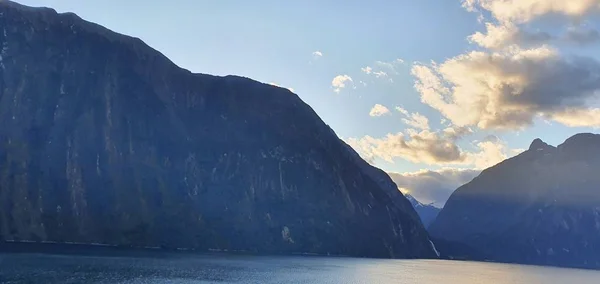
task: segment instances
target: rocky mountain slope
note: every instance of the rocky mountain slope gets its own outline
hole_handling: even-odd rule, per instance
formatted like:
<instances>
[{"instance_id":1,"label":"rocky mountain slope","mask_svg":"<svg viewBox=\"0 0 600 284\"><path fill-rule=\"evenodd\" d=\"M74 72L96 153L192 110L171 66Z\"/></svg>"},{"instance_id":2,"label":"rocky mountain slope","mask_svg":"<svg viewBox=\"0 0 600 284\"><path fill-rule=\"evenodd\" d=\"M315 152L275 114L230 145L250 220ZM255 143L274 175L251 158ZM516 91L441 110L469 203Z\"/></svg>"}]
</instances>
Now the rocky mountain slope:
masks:
<instances>
[{"instance_id":1,"label":"rocky mountain slope","mask_svg":"<svg viewBox=\"0 0 600 284\"><path fill-rule=\"evenodd\" d=\"M363 161L296 95L285 89L234 76L219 77L192 73L179 67L138 39L118 34L83 20L71 13L58 14L52 9L27 7L8 1L0 2L0 239L114 244L118 245L240 250L271 253L305 252L380 257L434 257L435 253L418 216L387 175Z\"/></svg>"},{"instance_id":2,"label":"rocky mountain slope","mask_svg":"<svg viewBox=\"0 0 600 284\"><path fill-rule=\"evenodd\" d=\"M405 196L413 206L413 207L419 216L423 224L426 228L433 222L439 213L441 209L436 207L431 204L424 204L417 200L412 196L410 194L406 194Z\"/></svg>"},{"instance_id":3,"label":"rocky mountain slope","mask_svg":"<svg viewBox=\"0 0 600 284\"><path fill-rule=\"evenodd\" d=\"M454 192L437 218L428 229L433 238L450 243L465 245L492 260L521 263L596 268L600 266L600 135L590 134L578 134L568 139L557 147L551 146L538 139L533 142L528 150L484 171L471 182L464 185Z\"/></svg>"}]
</instances>

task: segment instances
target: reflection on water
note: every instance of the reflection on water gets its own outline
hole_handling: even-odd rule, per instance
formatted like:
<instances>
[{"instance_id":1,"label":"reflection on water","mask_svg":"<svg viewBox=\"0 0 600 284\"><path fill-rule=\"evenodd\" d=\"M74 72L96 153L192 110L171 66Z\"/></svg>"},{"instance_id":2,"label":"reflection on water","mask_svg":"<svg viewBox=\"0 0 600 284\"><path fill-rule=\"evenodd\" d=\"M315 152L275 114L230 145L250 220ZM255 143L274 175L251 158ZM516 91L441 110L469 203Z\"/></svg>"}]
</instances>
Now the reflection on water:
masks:
<instances>
[{"instance_id":1,"label":"reflection on water","mask_svg":"<svg viewBox=\"0 0 600 284\"><path fill-rule=\"evenodd\" d=\"M600 272L596 271L487 263L446 261L438 260L390 260L316 257L278 257L215 255L170 255L164 254L137 256L100 256L29 254L0 254L0 283L7 283L326 283L330 284L339 283L458 283L462 284L479 283L600 283Z\"/></svg>"}]
</instances>

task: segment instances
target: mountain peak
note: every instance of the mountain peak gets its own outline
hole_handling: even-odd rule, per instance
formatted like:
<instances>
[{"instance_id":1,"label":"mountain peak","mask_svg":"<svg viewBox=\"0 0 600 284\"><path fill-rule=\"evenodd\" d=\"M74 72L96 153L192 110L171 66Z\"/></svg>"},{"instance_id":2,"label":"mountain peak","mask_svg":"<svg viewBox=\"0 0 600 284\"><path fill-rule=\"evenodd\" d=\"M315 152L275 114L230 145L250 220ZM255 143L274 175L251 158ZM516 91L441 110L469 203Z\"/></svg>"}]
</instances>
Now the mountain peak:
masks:
<instances>
[{"instance_id":1,"label":"mountain peak","mask_svg":"<svg viewBox=\"0 0 600 284\"><path fill-rule=\"evenodd\" d=\"M529 150L533 150L533 151L546 149L547 148L552 147L543 141L539 138L536 138L531 144L529 148Z\"/></svg>"}]
</instances>

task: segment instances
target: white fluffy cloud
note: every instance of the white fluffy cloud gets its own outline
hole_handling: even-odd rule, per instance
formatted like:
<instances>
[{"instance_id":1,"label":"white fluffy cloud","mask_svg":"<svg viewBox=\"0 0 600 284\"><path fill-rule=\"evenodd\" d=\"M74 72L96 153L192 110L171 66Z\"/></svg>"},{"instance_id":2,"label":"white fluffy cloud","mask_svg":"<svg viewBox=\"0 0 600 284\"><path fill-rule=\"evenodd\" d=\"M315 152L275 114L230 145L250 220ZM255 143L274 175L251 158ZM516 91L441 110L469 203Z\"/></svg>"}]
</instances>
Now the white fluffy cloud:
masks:
<instances>
[{"instance_id":1,"label":"white fluffy cloud","mask_svg":"<svg viewBox=\"0 0 600 284\"><path fill-rule=\"evenodd\" d=\"M584 124L590 110L586 105L587 100L596 98L600 89L600 63L593 58L564 58L554 49L545 46L540 48L528 49L512 48L504 51L494 52L476 51L452 58L441 64L417 65L413 66L412 73L416 79L415 87L420 94L422 102L438 110L455 125L462 126L475 125L481 128L500 128L517 129L531 124L535 116L559 117L568 108L571 125L575 119Z\"/></svg>"},{"instance_id":2,"label":"white fluffy cloud","mask_svg":"<svg viewBox=\"0 0 600 284\"><path fill-rule=\"evenodd\" d=\"M421 114L417 112L418 113L413 113L408 116L407 118L403 118L402 120L405 124L414 128L425 130L429 130L429 122L428 118Z\"/></svg>"},{"instance_id":3,"label":"white fluffy cloud","mask_svg":"<svg viewBox=\"0 0 600 284\"><path fill-rule=\"evenodd\" d=\"M464 184L469 182L481 172L479 170L446 168L437 171L423 170L415 172L403 173L388 173L392 179L403 192L410 194L418 200L424 203L432 203L438 207L442 207L454 190Z\"/></svg>"},{"instance_id":4,"label":"white fluffy cloud","mask_svg":"<svg viewBox=\"0 0 600 284\"><path fill-rule=\"evenodd\" d=\"M372 117L377 117L390 114L390 112L388 108L380 104L376 104L370 111L369 115Z\"/></svg>"},{"instance_id":5,"label":"white fluffy cloud","mask_svg":"<svg viewBox=\"0 0 600 284\"><path fill-rule=\"evenodd\" d=\"M339 75L333 78L332 83L331 83L334 90L337 94L338 93L344 88L346 87L346 85L353 82L353 80L350 76L346 75Z\"/></svg>"},{"instance_id":6,"label":"white fluffy cloud","mask_svg":"<svg viewBox=\"0 0 600 284\"><path fill-rule=\"evenodd\" d=\"M463 6L471 11L486 10L490 12L494 18L503 23L526 23L542 16L555 14L577 19L600 11L600 2L596 0L463 0Z\"/></svg>"},{"instance_id":7,"label":"white fluffy cloud","mask_svg":"<svg viewBox=\"0 0 600 284\"><path fill-rule=\"evenodd\" d=\"M372 67L368 66L367 66L363 68L361 68L361 71L367 74L371 74L372 72Z\"/></svg>"},{"instance_id":8,"label":"white fluffy cloud","mask_svg":"<svg viewBox=\"0 0 600 284\"><path fill-rule=\"evenodd\" d=\"M486 33L478 32L470 37L470 41L478 44L482 47L496 49L517 45L523 47L531 45L542 44L554 39L562 39L580 44L588 44L598 41L598 32L594 30L584 30L580 28L569 28L564 36L554 36L542 31L531 32L526 30L527 25L535 22L539 19L553 15L552 19L560 25L580 24L585 18L600 13L600 1L596 0L463 0L463 4L469 11L488 12L496 23L486 22Z\"/></svg>"},{"instance_id":9,"label":"white fluffy cloud","mask_svg":"<svg viewBox=\"0 0 600 284\"><path fill-rule=\"evenodd\" d=\"M486 33L477 32L469 37L469 41L477 44L483 47L491 49L499 49L504 48L513 44L517 44L520 46L536 46L547 42L553 39L551 35L545 32L531 32L525 31L512 24L497 25L490 23L486 23Z\"/></svg>"},{"instance_id":10,"label":"white fluffy cloud","mask_svg":"<svg viewBox=\"0 0 600 284\"><path fill-rule=\"evenodd\" d=\"M418 113L410 113L405 109L401 107L396 107L396 110L401 113L404 117L402 120L403 123L411 127L424 130L429 130L429 119L425 116L417 112Z\"/></svg>"},{"instance_id":11,"label":"white fluffy cloud","mask_svg":"<svg viewBox=\"0 0 600 284\"><path fill-rule=\"evenodd\" d=\"M395 108L397 111L406 116L410 115L409 114L409 112L405 109L403 107L399 107L399 106Z\"/></svg>"},{"instance_id":12,"label":"white fluffy cloud","mask_svg":"<svg viewBox=\"0 0 600 284\"><path fill-rule=\"evenodd\" d=\"M313 57L322 57L323 55L324 54L320 51L315 51L312 53Z\"/></svg>"}]
</instances>

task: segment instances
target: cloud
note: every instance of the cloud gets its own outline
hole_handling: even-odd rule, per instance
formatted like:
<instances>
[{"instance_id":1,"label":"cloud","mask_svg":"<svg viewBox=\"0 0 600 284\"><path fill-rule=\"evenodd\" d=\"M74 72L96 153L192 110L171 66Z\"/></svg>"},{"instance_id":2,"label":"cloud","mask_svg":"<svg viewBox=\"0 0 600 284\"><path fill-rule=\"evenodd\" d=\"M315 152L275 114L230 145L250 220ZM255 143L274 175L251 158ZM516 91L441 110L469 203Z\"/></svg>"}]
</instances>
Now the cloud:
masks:
<instances>
[{"instance_id":1,"label":"cloud","mask_svg":"<svg viewBox=\"0 0 600 284\"><path fill-rule=\"evenodd\" d=\"M499 49L516 45L520 47L534 47L547 43L552 40L561 39L580 44L590 44L598 41L599 35L594 30L568 29L565 35L559 36L553 36L546 32L540 31L533 32L525 30L533 23L542 18L547 18L546 22L554 22L554 27L572 23L582 23L584 18L600 12L600 3L596 0L471 0L463 0L463 6L470 11L480 12L481 19L486 20L481 11L487 11L496 23L486 22L486 33L478 32L469 37L470 41L488 49ZM546 16L555 16L550 18Z\"/></svg>"},{"instance_id":2,"label":"cloud","mask_svg":"<svg viewBox=\"0 0 600 284\"><path fill-rule=\"evenodd\" d=\"M475 169L484 169L492 166L497 164L501 162L509 157L514 155L514 151L507 149L505 144L499 141L494 142L492 141L483 141L476 143L476 147L480 150L472 153L467 153L467 160L469 164L474 166Z\"/></svg>"},{"instance_id":3,"label":"cloud","mask_svg":"<svg viewBox=\"0 0 600 284\"><path fill-rule=\"evenodd\" d=\"M419 131L412 129L393 134L388 134L384 137L376 138L367 135L361 138L350 138L345 141L356 150L364 159L373 161L377 158L393 163L396 158L404 159L410 162L441 166L461 166L482 169L492 166L514 155L504 142L500 140L496 141L476 141L472 144L475 150L467 151L458 146L457 140L472 132L471 129L453 126L440 131L423 130Z\"/></svg>"},{"instance_id":4,"label":"cloud","mask_svg":"<svg viewBox=\"0 0 600 284\"><path fill-rule=\"evenodd\" d=\"M373 72L373 73L376 77L377 78L386 77L389 75L385 72L381 71L377 72Z\"/></svg>"},{"instance_id":5,"label":"cloud","mask_svg":"<svg viewBox=\"0 0 600 284\"><path fill-rule=\"evenodd\" d=\"M486 33L478 32L468 37L470 42L475 43L483 47L490 49L500 49L515 44L522 46L534 46L546 43L553 39L551 35L545 32L531 32L525 31L512 24L498 25L490 23L486 23Z\"/></svg>"},{"instance_id":6,"label":"cloud","mask_svg":"<svg viewBox=\"0 0 600 284\"><path fill-rule=\"evenodd\" d=\"M571 28L569 28L565 36L566 41L581 45L592 44L600 41L600 32L594 29Z\"/></svg>"},{"instance_id":7,"label":"cloud","mask_svg":"<svg viewBox=\"0 0 600 284\"><path fill-rule=\"evenodd\" d=\"M470 127L464 127L451 126L444 128L442 131L445 137L450 138L448 139L456 140L462 137L473 133L472 129L468 128Z\"/></svg>"},{"instance_id":8,"label":"cloud","mask_svg":"<svg viewBox=\"0 0 600 284\"><path fill-rule=\"evenodd\" d=\"M442 207L450 196L452 192L462 185L469 182L481 172L479 170L465 169L446 168L437 171L423 170L415 172L403 173L397 173L389 172L388 174L401 190L410 194L418 200L426 204L431 203L438 207Z\"/></svg>"},{"instance_id":9,"label":"cloud","mask_svg":"<svg viewBox=\"0 0 600 284\"><path fill-rule=\"evenodd\" d=\"M552 119L564 125L571 127L587 127L600 128L600 108L581 109L579 108L568 108L555 113L550 115L551 119Z\"/></svg>"},{"instance_id":10,"label":"cloud","mask_svg":"<svg viewBox=\"0 0 600 284\"><path fill-rule=\"evenodd\" d=\"M323 53L320 51L315 51L312 53L313 57L319 58L323 56Z\"/></svg>"},{"instance_id":11,"label":"cloud","mask_svg":"<svg viewBox=\"0 0 600 284\"><path fill-rule=\"evenodd\" d=\"M475 125L483 129L519 129L531 124L535 116L561 117L565 109L569 109L569 116L584 119L591 110L586 106L586 102L597 97L600 86L600 63L593 58L573 57L569 59L563 57L554 49L544 46L532 49L522 49L515 47L503 51L493 52L475 51L454 57L439 65L435 63L429 66L418 64L414 65L411 71L416 80L415 87L420 94L422 102L440 111L442 115L458 126Z\"/></svg>"},{"instance_id":12,"label":"cloud","mask_svg":"<svg viewBox=\"0 0 600 284\"><path fill-rule=\"evenodd\" d=\"M402 119L403 123L413 128L415 128L423 130L427 130L430 128L429 125L429 119L423 115L417 112L418 113L410 113L405 109L401 107L396 107L395 109L399 112L404 116L406 117Z\"/></svg>"},{"instance_id":13,"label":"cloud","mask_svg":"<svg viewBox=\"0 0 600 284\"><path fill-rule=\"evenodd\" d=\"M337 75L332 81L332 88L333 86L335 92L338 93L344 88L346 87L346 84L354 82L353 81L353 80L350 76L346 75Z\"/></svg>"},{"instance_id":14,"label":"cloud","mask_svg":"<svg viewBox=\"0 0 600 284\"><path fill-rule=\"evenodd\" d=\"M588 45L596 43L600 41L600 32L594 29L586 29L582 27L569 27L561 39L546 32L540 31L533 32L527 31L512 24L498 25L490 23L486 23L486 33L477 32L467 38L470 42L485 48L497 50L509 47L515 45L529 48L543 45L544 44L561 41L578 45Z\"/></svg>"},{"instance_id":15,"label":"cloud","mask_svg":"<svg viewBox=\"0 0 600 284\"><path fill-rule=\"evenodd\" d=\"M516 23L520 24L529 22L537 18L547 15L558 15L574 19L578 19L600 11L600 3L596 0L463 0L463 6L470 11L477 11L486 10L490 12L493 17L502 23Z\"/></svg>"},{"instance_id":16,"label":"cloud","mask_svg":"<svg viewBox=\"0 0 600 284\"><path fill-rule=\"evenodd\" d=\"M403 118L402 120L405 124L414 128L425 130L429 130L429 122L428 118L421 114L417 112L418 113L413 113L408 116L407 118Z\"/></svg>"},{"instance_id":17,"label":"cloud","mask_svg":"<svg viewBox=\"0 0 600 284\"><path fill-rule=\"evenodd\" d=\"M404 115L407 116L409 115L409 112L405 109L401 107L396 107L395 109Z\"/></svg>"},{"instance_id":18,"label":"cloud","mask_svg":"<svg viewBox=\"0 0 600 284\"><path fill-rule=\"evenodd\" d=\"M272 82L268 84L270 84L270 85L278 87L287 89L292 92L294 92L296 91L292 88L290 88L284 87L276 83Z\"/></svg>"},{"instance_id":19,"label":"cloud","mask_svg":"<svg viewBox=\"0 0 600 284\"><path fill-rule=\"evenodd\" d=\"M377 78L387 78L391 75L396 75L400 73L396 70L398 65L404 64L404 60L400 59L396 59L389 62L380 61L376 61L374 67L370 66L366 66L360 69L362 72L366 74L375 76ZM393 78L389 78L389 82L393 82Z\"/></svg>"},{"instance_id":20,"label":"cloud","mask_svg":"<svg viewBox=\"0 0 600 284\"><path fill-rule=\"evenodd\" d=\"M376 104L371 110L369 114L372 117L377 117L390 114L390 112L388 108L380 104Z\"/></svg>"},{"instance_id":21,"label":"cloud","mask_svg":"<svg viewBox=\"0 0 600 284\"><path fill-rule=\"evenodd\" d=\"M389 72L387 73L398 74L400 73L397 70L398 65L400 65L404 64L404 60L398 58L398 59L393 60L388 62L382 61L376 61L375 64L376 65L383 69L385 69Z\"/></svg>"},{"instance_id":22,"label":"cloud","mask_svg":"<svg viewBox=\"0 0 600 284\"><path fill-rule=\"evenodd\" d=\"M370 136L365 136L359 139L351 138L347 141L353 148L363 156L372 159L376 157L393 163L393 158L401 158L415 163L438 164L448 164L460 162L464 159L458 146L451 141L439 136L437 133L426 130L419 132L415 130L407 130L407 134L402 133L390 134L381 138L374 138Z\"/></svg>"}]
</instances>

